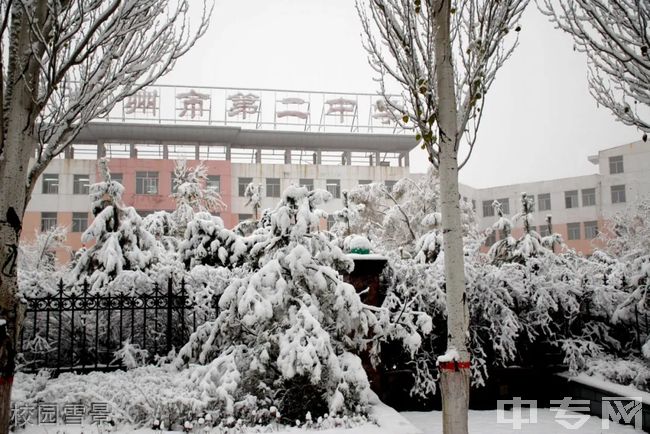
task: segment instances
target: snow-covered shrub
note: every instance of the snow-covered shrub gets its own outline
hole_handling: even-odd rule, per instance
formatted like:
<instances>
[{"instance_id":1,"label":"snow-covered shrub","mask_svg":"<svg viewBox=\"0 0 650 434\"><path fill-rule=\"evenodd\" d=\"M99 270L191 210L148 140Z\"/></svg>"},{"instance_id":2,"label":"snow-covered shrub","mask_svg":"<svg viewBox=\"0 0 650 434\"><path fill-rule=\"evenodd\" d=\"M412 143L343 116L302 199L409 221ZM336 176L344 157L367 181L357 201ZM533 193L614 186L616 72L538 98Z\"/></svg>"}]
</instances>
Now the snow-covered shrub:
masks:
<instances>
[{"instance_id":1,"label":"snow-covered shrub","mask_svg":"<svg viewBox=\"0 0 650 434\"><path fill-rule=\"evenodd\" d=\"M35 297L51 295L57 293L57 286L60 280L64 275L64 268L57 263L56 256L56 251L64 246L67 233L67 228L57 226L45 232L36 232L34 241L21 242L17 263L19 296L26 297Z\"/></svg>"},{"instance_id":2,"label":"snow-covered shrub","mask_svg":"<svg viewBox=\"0 0 650 434\"><path fill-rule=\"evenodd\" d=\"M204 324L191 337L187 345L180 350L175 364L179 369L195 362L203 365L195 370L192 379L195 387L214 402L223 417L236 417L252 423L275 406L284 418L292 421L303 416L309 411L315 415L359 412L366 407L369 395L369 384L358 354L367 348L367 339L372 330L374 341L390 335L410 337L410 346L416 350L422 338L416 335L427 331L428 316L407 310L400 321L391 322L394 317L388 309L372 308L363 304L353 287L343 281L339 273L351 271L352 261L319 230L317 207L332 196L323 190L308 191L305 187L291 186L283 194L281 203L269 214L268 227L259 228L260 235L254 242L250 250L263 250L259 260L251 262L254 271L232 281L219 300L220 313L215 321ZM224 248L220 263L231 264L232 249ZM210 224L210 233L220 233L222 229ZM223 243L217 234L213 242ZM212 249L210 255L216 255L219 250ZM193 245L204 246L207 240Z\"/></svg>"},{"instance_id":3,"label":"snow-covered shrub","mask_svg":"<svg viewBox=\"0 0 650 434\"><path fill-rule=\"evenodd\" d=\"M619 283L626 293L626 298L617 307L613 317L615 322L632 326L634 333L639 334L638 340L644 342L650 342L650 333L646 327L639 327L639 316L650 314L650 199L645 199L637 202L628 207L625 211L612 217L605 231L601 233L600 240L604 245L604 250L609 256L622 270L618 275ZM638 352L643 348L636 348Z\"/></svg>"},{"instance_id":4,"label":"snow-covered shrub","mask_svg":"<svg viewBox=\"0 0 650 434\"><path fill-rule=\"evenodd\" d=\"M625 385L630 385L647 392L650 392L650 369L646 361L635 358L619 359L609 356L608 357L596 358L590 360L586 370L586 374L602 378L615 383Z\"/></svg>"},{"instance_id":5,"label":"snow-covered shrub","mask_svg":"<svg viewBox=\"0 0 650 434\"><path fill-rule=\"evenodd\" d=\"M114 358L113 362L118 361L127 369L132 369L143 366L145 365L149 356L148 351L141 348L138 344L133 344L127 339L119 350L114 352Z\"/></svg>"},{"instance_id":6,"label":"snow-covered shrub","mask_svg":"<svg viewBox=\"0 0 650 434\"><path fill-rule=\"evenodd\" d=\"M179 247L179 258L185 265L188 270L197 265L231 267L242 264L248 252L248 247L241 236L232 231L224 228L222 219L205 212L199 212L194 215L192 220L188 222L185 237Z\"/></svg>"},{"instance_id":7,"label":"snow-covered shrub","mask_svg":"<svg viewBox=\"0 0 650 434\"><path fill-rule=\"evenodd\" d=\"M210 213L224 210L226 207L220 196L219 192L212 188L208 187L208 175L207 168L202 162L193 167L188 167L186 160L176 160L173 176L173 190L171 197L175 200L176 208L171 214L176 224L176 228L179 236L183 236L188 223L192 220L196 212L206 212Z\"/></svg>"}]
</instances>

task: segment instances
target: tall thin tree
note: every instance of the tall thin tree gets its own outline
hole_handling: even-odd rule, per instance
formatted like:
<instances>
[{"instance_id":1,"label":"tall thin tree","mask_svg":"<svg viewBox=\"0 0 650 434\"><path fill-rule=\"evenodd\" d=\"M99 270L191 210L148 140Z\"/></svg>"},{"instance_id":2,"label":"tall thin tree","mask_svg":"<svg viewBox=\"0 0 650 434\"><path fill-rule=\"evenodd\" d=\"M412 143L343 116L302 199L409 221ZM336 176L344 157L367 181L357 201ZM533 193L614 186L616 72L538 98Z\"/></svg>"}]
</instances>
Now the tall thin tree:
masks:
<instances>
[{"instance_id":1,"label":"tall thin tree","mask_svg":"<svg viewBox=\"0 0 650 434\"><path fill-rule=\"evenodd\" d=\"M439 171L447 301L448 351L439 361L443 402L443 427L445 433L466 433L469 400L470 360L468 349L468 308L466 302L461 221L459 202L458 173L472 154L484 106L484 96L495 79L496 73L510 56L517 44L520 18L529 0L357 0L357 7L364 33L364 45L369 54L369 61L379 76L380 92L399 123L406 128L415 128L417 140L427 152L430 161ZM401 97L390 96L391 85L401 88Z\"/></svg>"},{"instance_id":2,"label":"tall thin tree","mask_svg":"<svg viewBox=\"0 0 650 434\"><path fill-rule=\"evenodd\" d=\"M107 114L117 103L134 94L170 70L177 59L188 51L205 32L213 7L213 0L107 0L0 0L0 120L2 128L0 132L0 432L7 432L10 416L10 395L15 365L15 341L20 332L21 310L17 298L16 259L24 214L37 180L51 161L65 150L80 130L93 119Z\"/></svg>"}]
</instances>

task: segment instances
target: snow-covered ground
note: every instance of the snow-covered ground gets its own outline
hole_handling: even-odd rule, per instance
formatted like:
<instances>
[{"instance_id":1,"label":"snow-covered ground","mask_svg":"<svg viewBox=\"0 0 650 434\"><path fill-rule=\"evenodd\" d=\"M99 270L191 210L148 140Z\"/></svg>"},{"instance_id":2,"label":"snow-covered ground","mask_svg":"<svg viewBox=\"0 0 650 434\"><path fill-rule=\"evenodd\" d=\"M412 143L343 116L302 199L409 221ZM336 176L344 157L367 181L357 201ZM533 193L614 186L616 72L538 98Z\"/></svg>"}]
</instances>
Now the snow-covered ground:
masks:
<instances>
[{"instance_id":1,"label":"snow-covered ground","mask_svg":"<svg viewBox=\"0 0 650 434\"><path fill-rule=\"evenodd\" d=\"M375 398L369 419L375 422L349 428L338 428L317 430L294 427L281 429L273 426L261 428L253 428L242 431L237 430L231 432L239 434L265 433L284 434L312 433L327 434L421 434L421 430L417 428L402 415L390 407L380 402ZM49 434L53 433L62 434L159 434L162 432L149 429L141 429L135 430L127 428L121 428L115 431L99 431L96 427L82 426L69 426L31 426L17 433L22 434ZM196 428L189 432L197 434L218 434L222 432L217 429L204 430ZM178 431L166 431L163 433L178 433Z\"/></svg>"},{"instance_id":2,"label":"snow-covered ground","mask_svg":"<svg viewBox=\"0 0 650 434\"><path fill-rule=\"evenodd\" d=\"M602 429L602 419L592 416L578 429L571 429L565 428L557 422L556 413L548 409L537 409L537 424L522 424L521 429L514 429L512 424L497 423L497 410L483 411L470 410L469 430L470 434L499 434L510 433L533 434L557 434L561 433L584 434L630 434L643 433L642 429L638 430L612 422L608 429ZM406 412L400 413L425 434L442 434L442 413L438 411L430 412ZM504 420L512 420L512 412L505 411ZM584 416L570 412L566 415L575 417ZM571 423L575 423L577 419L565 419Z\"/></svg>"}]
</instances>

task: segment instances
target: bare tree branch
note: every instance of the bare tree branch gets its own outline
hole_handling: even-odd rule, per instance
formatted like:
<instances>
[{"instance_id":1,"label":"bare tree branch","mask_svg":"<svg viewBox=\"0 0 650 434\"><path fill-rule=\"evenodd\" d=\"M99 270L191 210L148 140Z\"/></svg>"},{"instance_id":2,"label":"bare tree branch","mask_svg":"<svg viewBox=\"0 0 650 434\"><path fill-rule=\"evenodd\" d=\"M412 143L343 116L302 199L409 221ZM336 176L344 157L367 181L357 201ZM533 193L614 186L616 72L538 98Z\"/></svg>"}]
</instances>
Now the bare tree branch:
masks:
<instances>
[{"instance_id":1,"label":"bare tree branch","mask_svg":"<svg viewBox=\"0 0 650 434\"><path fill-rule=\"evenodd\" d=\"M588 60L590 93L598 104L608 108L617 119L625 125L634 126L646 133L650 132L650 25L650 3L645 0L537 0L538 7L559 28L571 35L574 41L574 49L587 55Z\"/></svg>"}]
</instances>

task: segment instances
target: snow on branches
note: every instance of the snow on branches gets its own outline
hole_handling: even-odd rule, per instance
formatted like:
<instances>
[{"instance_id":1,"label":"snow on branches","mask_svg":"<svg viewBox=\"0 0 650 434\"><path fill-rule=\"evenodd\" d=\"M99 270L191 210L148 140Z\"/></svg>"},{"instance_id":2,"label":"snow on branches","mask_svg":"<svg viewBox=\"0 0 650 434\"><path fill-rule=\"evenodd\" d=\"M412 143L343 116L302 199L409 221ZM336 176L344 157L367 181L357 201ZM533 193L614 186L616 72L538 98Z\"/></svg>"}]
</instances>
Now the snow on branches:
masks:
<instances>
[{"instance_id":1,"label":"snow on branches","mask_svg":"<svg viewBox=\"0 0 650 434\"><path fill-rule=\"evenodd\" d=\"M220 313L216 320L203 325L192 335L188 344L181 349L175 363L178 368L195 361L205 366L195 384L217 399L217 405L226 416L238 411L249 419L275 405L285 417L300 416L311 410L312 414L356 412L367 407L370 385L357 354L366 349L369 333L373 332L373 340L378 340L390 333L403 336L426 332L426 314L414 314L409 310L393 325L390 310L365 306L351 285L343 281L339 273L351 271L352 261L318 229L317 206L332 197L325 190L308 191L305 187L290 186L283 194L281 203L270 213L265 225L257 230L258 237L251 250L263 248L263 253L253 265L254 271L232 281L219 300ZM422 338L413 338L412 348L417 348Z\"/></svg>"},{"instance_id":2,"label":"snow on branches","mask_svg":"<svg viewBox=\"0 0 650 434\"><path fill-rule=\"evenodd\" d=\"M99 161L100 173L103 180L90 186L94 219L82 236L82 242L87 243L94 241L94 245L80 252L76 259L72 273L72 286L81 286L84 280L88 281L91 291L100 293L113 292L118 293L124 289L145 288L152 286L153 282L146 271L156 262L159 255L159 247L154 236L145 229L142 219L132 207L125 207L120 200L124 189L122 185L111 179L106 158Z\"/></svg>"},{"instance_id":3,"label":"snow on branches","mask_svg":"<svg viewBox=\"0 0 650 434\"><path fill-rule=\"evenodd\" d=\"M549 17L555 25L570 35L574 41L574 49L587 54L589 67L589 84L591 93L597 103L609 109L619 121L627 125L635 126L645 132L644 141L650 131L650 113L647 108L650 104L650 28L648 24L650 17L650 7L646 1L630 0L537 0L540 10Z\"/></svg>"},{"instance_id":4,"label":"snow on branches","mask_svg":"<svg viewBox=\"0 0 650 434\"><path fill-rule=\"evenodd\" d=\"M171 197L176 201L176 208L172 214L172 216L176 222L177 229L182 236L188 223L193 217L195 212L200 212L215 213L225 209L226 207L218 191L208 186L208 175L206 167L202 162L193 167L188 167L186 160L178 160L175 164L173 175L173 191Z\"/></svg>"}]
</instances>

